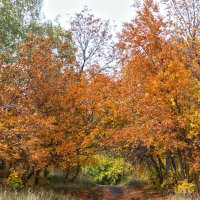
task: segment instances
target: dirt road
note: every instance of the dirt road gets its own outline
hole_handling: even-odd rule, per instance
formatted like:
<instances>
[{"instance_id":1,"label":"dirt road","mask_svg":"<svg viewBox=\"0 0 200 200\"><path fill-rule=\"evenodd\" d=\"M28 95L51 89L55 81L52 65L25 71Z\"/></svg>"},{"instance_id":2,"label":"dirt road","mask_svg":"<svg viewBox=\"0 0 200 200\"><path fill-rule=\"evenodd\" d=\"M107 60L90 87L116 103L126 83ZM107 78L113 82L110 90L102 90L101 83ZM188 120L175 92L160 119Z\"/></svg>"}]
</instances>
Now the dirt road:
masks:
<instances>
[{"instance_id":1,"label":"dirt road","mask_svg":"<svg viewBox=\"0 0 200 200\"><path fill-rule=\"evenodd\" d=\"M87 191L81 195L78 199L79 200L162 200L166 199L163 195L159 194L155 191L148 191L143 189L127 187L123 186L107 186L99 185Z\"/></svg>"}]
</instances>

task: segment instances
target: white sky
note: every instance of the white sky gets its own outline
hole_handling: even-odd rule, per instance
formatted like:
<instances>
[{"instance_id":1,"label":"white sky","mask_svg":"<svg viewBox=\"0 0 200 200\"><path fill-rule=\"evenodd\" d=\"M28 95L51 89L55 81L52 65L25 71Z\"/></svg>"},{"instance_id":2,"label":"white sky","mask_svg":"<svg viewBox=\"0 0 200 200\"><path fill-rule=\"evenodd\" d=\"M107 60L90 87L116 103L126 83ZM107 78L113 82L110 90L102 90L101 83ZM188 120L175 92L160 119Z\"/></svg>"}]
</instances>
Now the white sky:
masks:
<instances>
[{"instance_id":1,"label":"white sky","mask_svg":"<svg viewBox=\"0 0 200 200\"><path fill-rule=\"evenodd\" d=\"M118 29L120 29L122 24L122 22L126 22L133 18L134 14L134 9L130 6L133 4L134 0L44 0L44 5L43 10L47 20L54 20L58 14L62 17L60 19L62 26L66 26L69 19L75 12L80 12L84 6L84 5L88 6L88 7L96 17L99 17L105 19L110 19L112 23L114 20L114 24L118 26Z\"/></svg>"}]
</instances>

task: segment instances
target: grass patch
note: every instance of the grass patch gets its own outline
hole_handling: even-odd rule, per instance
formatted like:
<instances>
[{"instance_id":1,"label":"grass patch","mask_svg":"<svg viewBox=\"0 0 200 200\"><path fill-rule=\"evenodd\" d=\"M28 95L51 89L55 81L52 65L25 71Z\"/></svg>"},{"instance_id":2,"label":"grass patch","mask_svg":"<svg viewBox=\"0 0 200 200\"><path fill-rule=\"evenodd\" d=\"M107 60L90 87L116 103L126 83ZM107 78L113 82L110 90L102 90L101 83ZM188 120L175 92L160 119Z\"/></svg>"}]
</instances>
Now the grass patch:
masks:
<instances>
[{"instance_id":1,"label":"grass patch","mask_svg":"<svg viewBox=\"0 0 200 200\"><path fill-rule=\"evenodd\" d=\"M185 196L176 194L175 195L171 195L166 199L169 200L199 200L200 199L200 195L189 195Z\"/></svg>"},{"instance_id":2,"label":"grass patch","mask_svg":"<svg viewBox=\"0 0 200 200\"><path fill-rule=\"evenodd\" d=\"M86 177L84 176L80 176L76 178L74 182L71 182L71 180L66 180L65 177L61 176L51 176L47 179L49 179L49 183L47 187L55 191L60 192L66 192L75 195L80 192L88 189L95 186L96 184L94 183Z\"/></svg>"},{"instance_id":3,"label":"grass patch","mask_svg":"<svg viewBox=\"0 0 200 200\"><path fill-rule=\"evenodd\" d=\"M69 194L60 194L53 192L55 191L49 190L51 191L43 190L31 190L33 189L19 191L15 191L7 189L1 188L0 191L0 200L75 200L76 198Z\"/></svg>"},{"instance_id":4,"label":"grass patch","mask_svg":"<svg viewBox=\"0 0 200 200\"><path fill-rule=\"evenodd\" d=\"M126 181L119 185L123 186L127 186L135 188L142 188L148 185L148 181L143 179L137 178L130 178L126 180Z\"/></svg>"},{"instance_id":5,"label":"grass patch","mask_svg":"<svg viewBox=\"0 0 200 200\"><path fill-rule=\"evenodd\" d=\"M65 176L59 175L55 175L53 176L49 176L47 181L42 176L40 179L40 184L39 186L34 188L30 186L30 188L26 188L29 186L19 191L16 191L12 189L1 187L0 190L0 200L75 200L77 195L78 196L80 195L79 194L92 187L96 185L90 181L90 180L83 176L79 176L74 182L71 182L70 179L66 181Z\"/></svg>"}]
</instances>

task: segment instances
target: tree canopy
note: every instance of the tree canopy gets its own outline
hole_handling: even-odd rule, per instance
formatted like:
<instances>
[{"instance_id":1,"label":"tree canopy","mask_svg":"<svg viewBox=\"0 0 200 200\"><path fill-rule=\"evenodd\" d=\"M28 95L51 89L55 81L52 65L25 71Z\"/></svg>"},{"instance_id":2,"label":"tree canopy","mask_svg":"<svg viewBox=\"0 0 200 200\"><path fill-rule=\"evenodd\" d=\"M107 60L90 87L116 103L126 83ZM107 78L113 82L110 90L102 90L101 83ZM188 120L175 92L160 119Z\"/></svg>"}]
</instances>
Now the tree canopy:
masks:
<instances>
[{"instance_id":1,"label":"tree canopy","mask_svg":"<svg viewBox=\"0 0 200 200\"><path fill-rule=\"evenodd\" d=\"M166 188L170 186L176 187L181 179L195 184L199 191L200 153L200 67L199 0L186 0L182 1L170 0L164 1L171 16L161 16L159 4L152 0L145 0L137 9L135 18L128 22L124 23L122 31L118 35L118 42L114 43L109 22L95 17L86 7L72 17L69 30L62 27L58 22L55 26L52 22L41 21L41 15L42 0L26 0L20 1L3 0L0 9L1 38L0 43L0 173L1 179L8 179L13 171L18 171L25 184L35 174L36 179L39 171L45 171L49 167L57 167L65 170L67 174L75 179L82 167L89 163L99 152L114 152L122 156L133 164L139 165L153 174L152 180Z\"/></svg>"}]
</instances>

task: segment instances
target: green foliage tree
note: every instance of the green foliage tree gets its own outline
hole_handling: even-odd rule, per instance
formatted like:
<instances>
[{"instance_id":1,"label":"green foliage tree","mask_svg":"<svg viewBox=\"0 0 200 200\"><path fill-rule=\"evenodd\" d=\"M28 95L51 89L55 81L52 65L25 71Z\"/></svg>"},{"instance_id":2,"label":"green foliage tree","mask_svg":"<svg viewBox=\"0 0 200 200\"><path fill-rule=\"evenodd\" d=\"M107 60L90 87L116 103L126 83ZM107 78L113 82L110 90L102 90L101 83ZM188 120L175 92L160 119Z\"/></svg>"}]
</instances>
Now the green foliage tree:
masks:
<instances>
[{"instance_id":1,"label":"green foliage tree","mask_svg":"<svg viewBox=\"0 0 200 200\"><path fill-rule=\"evenodd\" d=\"M1 26L0 33L1 37L0 38L0 50L1 52L6 50L15 49L19 41L25 38L26 38L28 31L30 30L34 31L35 24L40 22L39 21L41 16L42 0L2 0L0 6L0 11L1 15L0 20L0 28Z\"/></svg>"}]
</instances>

